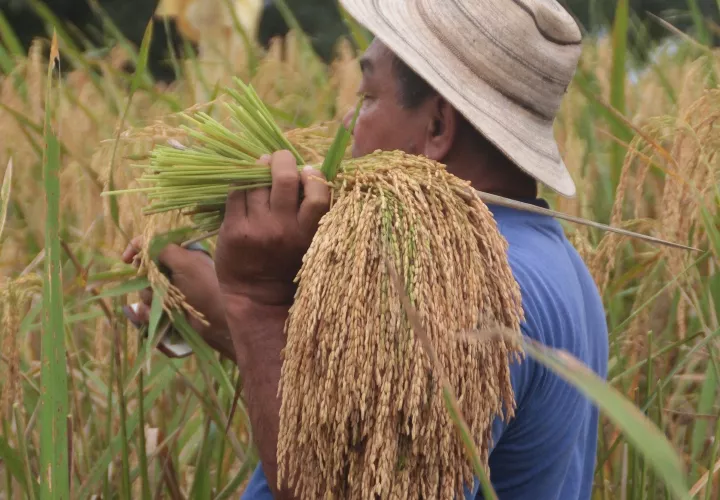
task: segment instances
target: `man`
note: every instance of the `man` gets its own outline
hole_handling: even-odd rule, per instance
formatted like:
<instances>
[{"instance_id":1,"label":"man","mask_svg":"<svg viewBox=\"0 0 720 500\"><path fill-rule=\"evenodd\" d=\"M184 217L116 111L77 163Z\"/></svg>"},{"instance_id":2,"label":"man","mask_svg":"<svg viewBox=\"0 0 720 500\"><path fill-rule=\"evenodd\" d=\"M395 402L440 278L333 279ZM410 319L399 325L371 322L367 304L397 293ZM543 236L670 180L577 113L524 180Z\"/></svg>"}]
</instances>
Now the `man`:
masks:
<instances>
[{"instance_id":1,"label":"man","mask_svg":"<svg viewBox=\"0 0 720 500\"><path fill-rule=\"evenodd\" d=\"M580 32L570 15L552 0L343 0L346 9L377 36L362 59L363 80L359 92L364 98L354 132L354 156L377 150L399 149L443 162L453 174L470 181L476 189L547 207L538 197L538 180L567 197L574 195L574 184L560 157L551 131L555 113L575 70L580 51ZM216 348L236 358L245 386L245 396L261 461L244 494L243 499L293 498L289 491L276 489L277 468L276 457L279 405L276 393L280 374L283 327L294 292L292 281L319 221L328 206L329 193L321 182L311 182L312 168L299 173L290 153L278 152L267 158L274 176L271 189L232 194L218 241L214 277L210 258L170 246L161 257L182 290L192 293L196 308L207 311L214 329L201 332ZM598 412L582 395L531 359L510 366L518 411L511 422L495 421L490 458L491 480L501 499L587 499L591 496L597 440ZM601 300L589 272L554 218L490 205L502 233L509 243L509 263L521 288L525 318L523 334L553 348L565 349L605 378L608 360L607 329ZM468 487L467 498L479 497L478 482ZM297 199L300 185L304 188L304 199ZM129 261L134 251L131 247L125 255ZM147 318L147 305L140 314Z\"/></svg>"}]
</instances>

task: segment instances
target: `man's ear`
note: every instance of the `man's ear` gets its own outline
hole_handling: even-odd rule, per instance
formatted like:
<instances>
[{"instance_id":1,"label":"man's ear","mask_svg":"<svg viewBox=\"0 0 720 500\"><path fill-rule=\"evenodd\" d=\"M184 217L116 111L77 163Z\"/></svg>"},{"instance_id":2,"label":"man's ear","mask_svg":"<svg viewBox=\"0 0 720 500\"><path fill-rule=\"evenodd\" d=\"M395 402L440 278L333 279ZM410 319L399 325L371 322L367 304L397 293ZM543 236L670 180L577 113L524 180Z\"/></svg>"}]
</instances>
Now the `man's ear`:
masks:
<instances>
[{"instance_id":1,"label":"man's ear","mask_svg":"<svg viewBox=\"0 0 720 500\"><path fill-rule=\"evenodd\" d=\"M424 155L430 159L435 161L442 162L451 150L454 143L459 123L457 113L450 103L440 96L436 96L431 99L431 119L428 125Z\"/></svg>"}]
</instances>

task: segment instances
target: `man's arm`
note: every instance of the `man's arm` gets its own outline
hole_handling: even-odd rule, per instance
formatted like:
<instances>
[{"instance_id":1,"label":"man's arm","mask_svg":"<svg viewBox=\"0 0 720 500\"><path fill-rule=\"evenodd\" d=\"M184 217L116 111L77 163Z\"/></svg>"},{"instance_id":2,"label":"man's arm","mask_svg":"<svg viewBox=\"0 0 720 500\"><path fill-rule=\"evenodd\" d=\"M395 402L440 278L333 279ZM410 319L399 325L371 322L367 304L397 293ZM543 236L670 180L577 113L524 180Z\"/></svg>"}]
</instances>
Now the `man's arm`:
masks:
<instances>
[{"instance_id":1,"label":"man's arm","mask_svg":"<svg viewBox=\"0 0 720 500\"><path fill-rule=\"evenodd\" d=\"M243 392L253 431L254 442L258 450L268 484L276 499L288 499L295 498L286 486L279 491L277 485L277 445L279 430L279 417L281 402L278 393L282 364L281 352L285 345L283 332L288 313L288 306L277 306L261 305L244 298L231 297L226 299L226 317L234 345L238 366L243 382Z\"/></svg>"},{"instance_id":2,"label":"man's arm","mask_svg":"<svg viewBox=\"0 0 720 500\"><path fill-rule=\"evenodd\" d=\"M272 177L272 188L258 188L247 191L239 190L230 193L217 242L215 267L227 322L244 387L244 392L254 437L268 482L275 498L292 498L288 488L278 488L277 444L278 440L281 400L277 395L282 366L282 353L286 340L284 328L296 289L294 281L322 217L329 210L330 191L320 172L306 166L300 173L293 153L281 151L262 158L258 162L269 164Z\"/></svg>"}]
</instances>

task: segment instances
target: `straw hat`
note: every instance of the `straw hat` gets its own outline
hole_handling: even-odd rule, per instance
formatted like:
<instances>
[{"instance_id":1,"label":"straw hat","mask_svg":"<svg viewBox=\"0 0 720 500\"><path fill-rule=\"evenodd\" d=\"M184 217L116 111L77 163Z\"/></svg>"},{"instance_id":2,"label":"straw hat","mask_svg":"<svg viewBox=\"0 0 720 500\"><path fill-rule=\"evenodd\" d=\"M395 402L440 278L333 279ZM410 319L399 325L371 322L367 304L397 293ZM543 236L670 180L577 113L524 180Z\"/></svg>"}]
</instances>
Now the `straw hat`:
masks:
<instances>
[{"instance_id":1,"label":"straw hat","mask_svg":"<svg viewBox=\"0 0 720 500\"><path fill-rule=\"evenodd\" d=\"M553 132L553 123L561 101L574 75L581 52L582 34L573 17L556 0L340 0L347 12L368 29L443 96L480 131L524 171L561 194L570 197L575 196L575 184L560 156Z\"/></svg>"}]
</instances>

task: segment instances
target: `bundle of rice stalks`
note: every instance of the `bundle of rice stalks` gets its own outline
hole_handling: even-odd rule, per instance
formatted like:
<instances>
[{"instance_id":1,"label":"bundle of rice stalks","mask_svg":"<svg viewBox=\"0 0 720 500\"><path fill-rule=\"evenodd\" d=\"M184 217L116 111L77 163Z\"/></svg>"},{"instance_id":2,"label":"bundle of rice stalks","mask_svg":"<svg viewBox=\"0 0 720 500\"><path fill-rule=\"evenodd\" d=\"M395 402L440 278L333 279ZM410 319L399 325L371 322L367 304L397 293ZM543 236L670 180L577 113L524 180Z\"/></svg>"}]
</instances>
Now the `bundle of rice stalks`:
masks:
<instances>
[{"instance_id":1,"label":"bundle of rice stalks","mask_svg":"<svg viewBox=\"0 0 720 500\"><path fill-rule=\"evenodd\" d=\"M258 157L283 148L292 151L301 169L305 162L297 150L323 151L323 170L333 190L333 206L323 219L297 278L300 285L286 326L287 342L280 386L282 402L278 455L280 476L293 484L301 498L374 498L438 498L461 497L476 473L446 408L440 381L443 372L452 386L473 441L486 468L493 420L502 415L511 418L515 408L509 373L510 358L520 351L514 338L472 336L470 332L500 328L519 334L522 312L519 288L506 261L506 245L486 205L460 180L435 161L398 152L379 152L356 160L344 157L349 137L342 128L332 145L315 133L294 133L297 149L275 123L253 90L238 81L241 92L231 89L231 124L225 126L206 114L187 115L189 145L157 146L141 180L151 185L143 189L151 201L147 214L176 210L192 213L198 231L215 231L221 224L226 197L232 189L251 189L272 184L268 165L257 165ZM399 293L390 284L386 257L402 280L405 291L418 311L441 366L433 366L402 310Z\"/></svg>"},{"instance_id":2,"label":"bundle of rice stalks","mask_svg":"<svg viewBox=\"0 0 720 500\"><path fill-rule=\"evenodd\" d=\"M347 162L337 179L334 206L322 221L298 276L299 286L287 325L287 343L280 387L282 401L278 455L281 477L291 482L305 498L462 498L464 485L472 485L473 470L444 403L439 375L410 325L397 291L393 289L384 258L388 257L402 281L455 393L483 463L487 463L492 421L498 415L512 416L514 402L508 367L509 358L517 352L517 345L502 338L472 338L468 332L503 327L517 333L522 316L519 290L506 261L506 241L499 235L490 211L478 198L461 195L467 186L434 161L390 151Z\"/></svg>"}]
</instances>

